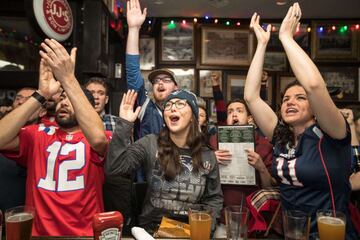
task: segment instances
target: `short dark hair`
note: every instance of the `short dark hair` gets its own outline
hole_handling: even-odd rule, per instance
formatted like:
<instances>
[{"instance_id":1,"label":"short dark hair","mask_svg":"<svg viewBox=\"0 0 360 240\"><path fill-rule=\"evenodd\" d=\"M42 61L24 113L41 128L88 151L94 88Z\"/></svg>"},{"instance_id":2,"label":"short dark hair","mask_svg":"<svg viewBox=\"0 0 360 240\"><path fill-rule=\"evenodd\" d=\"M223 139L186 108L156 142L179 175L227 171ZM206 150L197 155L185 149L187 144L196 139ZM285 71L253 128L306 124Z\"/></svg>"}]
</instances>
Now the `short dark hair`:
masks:
<instances>
[{"instance_id":1,"label":"short dark hair","mask_svg":"<svg viewBox=\"0 0 360 240\"><path fill-rule=\"evenodd\" d=\"M233 103L240 103L244 105L248 115L251 115L251 113L245 101L245 100L239 98L235 98L237 99L234 99L230 101L227 103L227 107L226 107L228 110L229 105Z\"/></svg>"},{"instance_id":2,"label":"short dark hair","mask_svg":"<svg viewBox=\"0 0 360 240\"><path fill-rule=\"evenodd\" d=\"M95 107L95 100L91 92L83 86L81 86L81 88L87 99L92 106ZM61 94L66 93L66 92L64 89Z\"/></svg>"},{"instance_id":3,"label":"short dark hair","mask_svg":"<svg viewBox=\"0 0 360 240\"><path fill-rule=\"evenodd\" d=\"M97 84L102 85L105 89L105 95L108 96L108 85L104 79L99 77L91 77L84 85L86 89L90 84Z\"/></svg>"}]
</instances>

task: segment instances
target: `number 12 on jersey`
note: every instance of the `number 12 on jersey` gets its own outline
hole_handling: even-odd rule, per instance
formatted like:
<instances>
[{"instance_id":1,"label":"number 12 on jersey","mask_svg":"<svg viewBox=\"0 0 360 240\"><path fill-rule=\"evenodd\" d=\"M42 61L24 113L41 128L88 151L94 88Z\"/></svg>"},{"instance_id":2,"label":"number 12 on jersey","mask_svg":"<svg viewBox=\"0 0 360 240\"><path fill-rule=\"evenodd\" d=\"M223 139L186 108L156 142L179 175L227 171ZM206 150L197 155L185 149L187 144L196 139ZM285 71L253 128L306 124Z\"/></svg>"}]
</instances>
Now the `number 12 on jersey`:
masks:
<instances>
[{"instance_id":1,"label":"number 12 on jersey","mask_svg":"<svg viewBox=\"0 0 360 240\"><path fill-rule=\"evenodd\" d=\"M56 141L49 146L48 145L47 151L49 154L47 160L47 165L46 174L45 178L41 178L38 183L38 187L51 191L72 191L82 189L84 188L84 175L76 176L75 180L68 180L68 171L73 170L78 170L82 169L85 165L85 145L82 141L75 144L67 143L61 146L61 142ZM71 159L63 161L59 163L58 170L58 178L57 183L54 179L55 168L56 164L56 160L59 155L68 155L71 151L75 151L75 159Z\"/></svg>"}]
</instances>

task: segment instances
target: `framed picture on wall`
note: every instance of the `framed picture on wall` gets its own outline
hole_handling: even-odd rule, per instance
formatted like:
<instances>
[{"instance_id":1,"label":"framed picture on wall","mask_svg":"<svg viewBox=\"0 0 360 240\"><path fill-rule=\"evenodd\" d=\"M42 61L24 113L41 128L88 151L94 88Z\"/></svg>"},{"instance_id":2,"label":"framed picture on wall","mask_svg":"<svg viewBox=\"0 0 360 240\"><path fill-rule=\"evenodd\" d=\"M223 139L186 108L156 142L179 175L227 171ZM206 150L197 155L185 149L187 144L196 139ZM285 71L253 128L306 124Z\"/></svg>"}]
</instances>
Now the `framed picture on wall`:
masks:
<instances>
[{"instance_id":1,"label":"framed picture on wall","mask_svg":"<svg viewBox=\"0 0 360 240\"><path fill-rule=\"evenodd\" d=\"M203 70L199 70L199 93L200 97L211 98L213 97L212 79L212 74L216 74L219 78L219 81L220 89L222 89L222 71Z\"/></svg>"},{"instance_id":2,"label":"framed picture on wall","mask_svg":"<svg viewBox=\"0 0 360 240\"><path fill-rule=\"evenodd\" d=\"M226 79L227 83L227 98L228 102L232 100L233 99L243 99L244 97L244 91L246 76L246 74L228 74Z\"/></svg>"},{"instance_id":3,"label":"framed picture on wall","mask_svg":"<svg viewBox=\"0 0 360 240\"><path fill-rule=\"evenodd\" d=\"M170 64L186 63L190 63L194 62L194 27L192 21L186 24L182 24L177 22L169 21L162 21L161 34L160 60L159 62L163 64L165 63Z\"/></svg>"},{"instance_id":4,"label":"framed picture on wall","mask_svg":"<svg viewBox=\"0 0 360 240\"><path fill-rule=\"evenodd\" d=\"M193 92L196 93L195 90L195 70L192 68L169 68L169 70L173 71L176 77L177 84L180 89L188 90Z\"/></svg>"},{"instance_id":5,"label":"framed picture on wall","mask_svg":"<svg viewBox=\"0 0 360 240\"><path fill-rule=\"evenodd\" d=\"M350 22L326 22L314 21L312 27L312 40L311 55L313 59L320 61L352 61L357 60L358 48L358 36L357 31L353 31L349 29L345 30L344 26L348 25Z\"/></svg>"},{"instance_id":6,"label":"framed picture on wall","mask_svg":"<svg viewBox=\"0 0 360 240\"><path fill-rule=\"evenodd\" d=\"M153 38L140 38L139 46L140 54L140 69L143 70L151 70L155 68L155 39Z\"/></svg>"},{"instance_id":7,"label":"framed picture on wall","mask_svg":"<svg viewBox=\"0 0 360 240\"><path fill-rule=\"evenodd\" d=\"M287 70L287 57L285 53L283 52L266 52L264 62L264 70L269 71L273 71L286 72Z\"/></svg>"},{"instance_id":8,"label":"framed picture on wall","mask_svg":"<svg viewBox=\"0 0 360 240\"><path fill-rule=\"evenodd\" d=\"M250 64L253 51L253 36L248 29L229 28L213 26L201 26L201 58L200 65L212 65L235 66L249 66Z\"/></svg>"},{"instance_id":9,"label":"framed picture on wall","mask_svg":"<svg viewBox=\"0 0 360 240\"><path fill-rule=\"evenodd\" d=\"M328 87L342 87L342 93L336 97L335 101L358 101L359 89L359 71L358 67L320 67L319 69Z\"/></svg>"}]
</instances>

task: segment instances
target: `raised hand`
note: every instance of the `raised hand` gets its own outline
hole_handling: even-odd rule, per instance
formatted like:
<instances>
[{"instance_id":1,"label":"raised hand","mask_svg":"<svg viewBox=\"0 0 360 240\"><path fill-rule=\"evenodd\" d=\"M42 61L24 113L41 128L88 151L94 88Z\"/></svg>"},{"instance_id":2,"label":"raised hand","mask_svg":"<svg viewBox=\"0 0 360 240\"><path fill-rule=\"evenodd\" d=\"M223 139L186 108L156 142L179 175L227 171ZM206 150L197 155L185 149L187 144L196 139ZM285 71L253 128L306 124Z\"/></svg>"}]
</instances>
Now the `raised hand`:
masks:
<instances>
[{"instance_id":1,"label":"raised hand","mask_svg":"<svg viewBox=\"0 0 360 240\"><path fill-rule=\"evenodd\" d=\"M213 71L212 73L211 71L211 76L212 86L216 86L220 85L220 76L219 72Z\"/></svg>"},{"instance_id":2,"label":"raised hand","mask_svg":"<svg viewBox=\"0 0 360 240\"><path fill-rule=\"evenodd\" d=\"M137 96L137 92L136 92L133 90L128 90L128 92L126 93L124 93L120 106L119 110L119 114L120 118L124 119L130 122L135 122L136 118L137 118L141 108L140 107L137 107L135 111L133 110L134 106Z\"/></svg>"},{"instance_id":3,"label":"raised hand","mask_svg":"<svg viewBox=\"0 0 360 240\"><path fill-rule=\"evenodd\" d=\"M141 7L139 1L140 0L129 0L131 1L127 1L127 23L129 28L135 27L139 29L145 20L147 13L147 8L143 8L145 9L142 12Z\"/></svg>"},{"instance_id":4,"label":"raised hand","mask_svg":"<svg viewBox=\"0 0 360 240\"><path fill-rule=\"evenodd\" d=\"M298 26L299 26L299 22L301 18L301 10L299 4L296 2L290 7L285 17L282 22L279 32L279 39L281 40L287 38L293 38L294 33L295 33Z\"/></svg>"},{"instance_id":5,"label":"raised hand","mask_svg":"<svg viewBox=\"0 0 360 240\"><path fill-rule=\"evenodd\" d=\"M43 58L41 58L39 70L39 90L41 94L42 95L47 99L51 98L51 97L59 91L61 85L60 82L59 82L55 80L53 75L51 69Z\"/></svg>"},{"instance_id":6,"label":"raised hand","mask_svg":"<svg viewBox=\"0 0 360 240\"><path fill-rule=\"evenodd\" d=\"M254 13L251 19L250 28L251 29L253 30L257 38L258 45L259 44L261 44L266 45L268 42L270 38L270 34L271 26L270 24L268 25L266 31L261 27L259 23L260 21L260 16L256 13Z\"/></svg>"},{"instance_id":7,"label":"raised hand","mask_svg":"<svg viewBox=\"0 0 360 240\"><path fill-rule=\"evenodd\" d=\"M77 48L72 48L70 56L64 47L54 39L48 40L50 39L46 39L42 44L41 42L41 47L44 48L40 52L41 57L45 60L46 64L50 67L55 77L62 85L64 81L72 80L75 79L74 73L75 69L76 53Z\"/></svg>"}]
</instances>

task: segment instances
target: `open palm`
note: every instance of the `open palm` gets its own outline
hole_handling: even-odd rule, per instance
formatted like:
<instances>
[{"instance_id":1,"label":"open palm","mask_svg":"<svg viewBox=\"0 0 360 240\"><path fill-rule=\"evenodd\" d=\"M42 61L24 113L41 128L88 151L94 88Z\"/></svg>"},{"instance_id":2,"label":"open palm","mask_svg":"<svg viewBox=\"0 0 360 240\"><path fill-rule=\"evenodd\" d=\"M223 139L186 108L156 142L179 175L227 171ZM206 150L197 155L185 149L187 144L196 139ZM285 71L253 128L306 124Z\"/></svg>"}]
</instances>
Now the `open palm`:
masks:
<instances>
[{"instance_id":1,"label":"open palm","mask_svg":"<svg viewBox=\"0 0 360 240\"><path fill-rule=\"evenodd\" d=\"M143 12L142 12L139 0L131 0L127 2L127 23L129 28L134 27L138 27L140 28L142 24L145 20L147 12L147 11L146 7Z\"/></svg>"},{"instance_id":2,"label":"open palm","mask_svg":"<svg viewBox=\"0 0 360 240\"><path fill-rule=\"evenodd\" d=\"M44 97L48 99L59 91L61 84L57 81L56 81L52 73L51 69L47 64L44 59L41 59L40 63L39 72L39 89L44 96Z\"/></svg>"},{"instance_id":3,"label":"open palm","mask_svg":"<svg viewBox=\"0 0 360 240\"><path fill-rule=\"evenodd\" d=\"M124 119L130 122L134 122L138 116L141 108L139 107L137 107L135 111L133 110L134 106L137 96L137 92L136 92L133 90L128 90L128 92L124 94L120 105L119 114L120 118Z\"/></svg>"},{"instance_id":4,"label":"open palm","mask_svg":"<svg viewBox=\"0 0 360 240\"><path fill-rule=\"evenodd\" d=\"M283 20L279 31L279 37L280 39L285 38L293 38L293 36L296 31L297 27L298 27L301 16L301 11L300 7L298 3L294 3L293 6L290 7L287 13L287 14Z\"/></svg>"},{"instance_id":5,"label":"open palm","mask_svg":"<svg viewBox=\"0 0 360 240\"><path fill-rule=\"evenodd\" d=\"M271 25L269 24L266 31L260 26L260 16L256 13L254 13L251 19L250 28L251 30L252 28L257 38L258 44L267 44L270 38L270 35Z\"/></svg>"}]
</instances>

